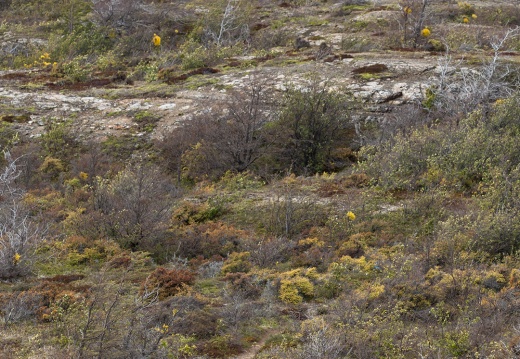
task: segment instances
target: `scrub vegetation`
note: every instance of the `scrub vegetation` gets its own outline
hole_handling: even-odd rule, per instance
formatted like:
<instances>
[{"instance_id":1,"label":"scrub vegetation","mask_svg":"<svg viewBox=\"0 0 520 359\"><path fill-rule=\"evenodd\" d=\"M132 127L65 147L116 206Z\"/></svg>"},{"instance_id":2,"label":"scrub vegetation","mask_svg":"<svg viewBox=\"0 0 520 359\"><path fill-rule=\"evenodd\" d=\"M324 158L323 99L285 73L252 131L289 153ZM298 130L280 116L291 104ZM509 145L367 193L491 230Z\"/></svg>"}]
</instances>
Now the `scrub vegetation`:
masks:
<instances>
[{"instance_id":1,"label":"scrub vegetation","mask_svg":"<svg viewBox=\"0 0 520 359\"><path fill-rule=\"evenodd\" d=\"M512 3L418 1L201 0L166 1L0 0L0 82L0 358L302 358L514 358L520 354L520 97L518 91L519 9ZM402 90L369 102L360 91L314 70L274 85L277 69L297 69L314 62L333 67L351 60L355 79L368 87L400 76L389 57L432 58L433 69L416 98L400 102ZM66 117L39 116L45 108L43 100L23 109L9 91L52 98L80 97L84 107L96 99L104 109L74 110L64 99ZM204 104L190 111L186 93ZM366 66L355 65L365 57L382 59ZM109 121L104 130L95 129L94 121ZM84 126L83 111L96 118ZM240 74L241 82L223 81Z\"/></svg>"}]
</instances>

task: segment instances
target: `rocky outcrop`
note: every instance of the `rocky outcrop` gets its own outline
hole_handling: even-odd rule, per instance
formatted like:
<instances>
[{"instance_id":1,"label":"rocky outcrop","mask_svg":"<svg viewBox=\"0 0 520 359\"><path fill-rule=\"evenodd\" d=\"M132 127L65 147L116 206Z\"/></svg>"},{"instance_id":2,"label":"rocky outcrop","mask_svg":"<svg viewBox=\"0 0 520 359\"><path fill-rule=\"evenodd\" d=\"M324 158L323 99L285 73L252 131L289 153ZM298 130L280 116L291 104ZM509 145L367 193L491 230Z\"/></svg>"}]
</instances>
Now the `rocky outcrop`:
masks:
<instances>
[{"instance_id":1,"label":"rocky outcrop","mask_svg":"<svg viewBox=\"0 0 520 359\"><path fill-rule=\"evenodd\" d=\"M266 64L255 68L208 72L192 75L212 79L196 89L175 91L173 96L125 98L118 98L118 91L128 97L128 93L137 92L140 87L150 85L143 83L120 83L109 98L102 87L73 92L67 91L57 92L44 87L32 88L18 84L14 73L0 72L0 103L4 109L4 114L23 114L28 119L15 125L26 136L37 136L43 131L45 122L48 118L61 119L71 118L85 136L101 138L109 134L116 135L130 131L136 135L148 135L159 138L181 122L190 119L193 115L217 105L226 99L228 90L244 88L253 77L261 79L275 92L284 92L288 87L303 88L309 85L309 74L316 76L333 90L347 92L359 101L358 118L368 118L372 121L384 117L400 105L421 101L425 90L430 86L436 65L436 58L415 56L404 57L399 54L388 55L384 59L373 54L354 54L350 57L338 57L330 62L315 60L291 64ZM159 119L153 132L139 133L137 124L133 119L132 114L141 111L148 111L156 115ZM333 53L332 49L327 45L327 54Z\"/></svg>"}]
</instances>

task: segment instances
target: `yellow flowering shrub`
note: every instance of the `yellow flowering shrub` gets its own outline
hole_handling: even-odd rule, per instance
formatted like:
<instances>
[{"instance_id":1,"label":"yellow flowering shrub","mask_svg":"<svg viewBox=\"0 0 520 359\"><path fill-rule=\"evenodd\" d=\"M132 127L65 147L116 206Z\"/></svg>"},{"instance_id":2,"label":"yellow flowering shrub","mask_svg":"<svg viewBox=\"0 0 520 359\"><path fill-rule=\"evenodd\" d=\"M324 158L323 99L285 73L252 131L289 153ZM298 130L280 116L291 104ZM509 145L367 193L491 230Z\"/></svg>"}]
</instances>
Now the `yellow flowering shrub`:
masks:
<instances>
[{"instance_id":1,"label":"yellow flowering shrub","mask_svg":"<svg viewBox=\"0 0 520 359\"><path fill-rule=\"evenodd\" d=\"M482 276L483 277L477 279L477 283L478 282L483 285L486 289L489 289L497 291L503 288L507 283L506 279L502 274L497 271L490 271L486 273Z\"/></svg>"},{"instance_id":2,"label":"yellow flowering shrub","mask_svg":"<svg viewBox=\"0 0 520 359\"><path fill-rule=\"evenodd\" d=\"M308 238L302 239L298 241L298 246L305 247L307 246L310 247L314 246L319 247L323 247L325 243L323 242L325 241L320 240L316 237L312 237Z\"/></svg>"},{"instance_id":3,"label":"yellow flowering shrub","mask_svg":"<svg viewBox=\"0 0 520 359\"><path fill-rule=\"evenodd\" d=\"M339 263L332 263L329 269L329 271L352 272L357 272L368 273L373 271L374 267L374 263L371 261L367 261L364 256L357 258L353 258L347 255L340 259Z\"/></svg>"},{"instance_id":4,"label":"yellow flowering shrub","mask_svg":"<svg viewBox=\"0 0 520 359\"><path fill-rule=\"evenodd\" d=\"M293 278L302 274L303 270L302 268L298 268L285 272L281 273L280 276L285 279L292 278Z\"/></svg>"},{"instance_id":5,"label":"yellow flowering shrub","mask_svg":"<svg viewBox=\"0 0 520 359\"><path fill-rule=\"evenodd\" d=\"M474 10L474 6L468 3L469 2L462 1L464 2L458 2L457 5L459 9L460 12L465 15L469 15L468 16L472 14Z\"/></svg>"},{"instance_id":6,"label":"yellow flowering shrub","mask_svg":"<svg viewBox=\"0 0 520 359\"><path fill-rule=\"evenodd\" d=\"M280 289L279 296L282 301L283 302L287 304L298 304L302 302L303 301L303 297L299 295L298 290L295 286L293 286L291 281L289 280L282 280Z\"/></svg>"},{"instance_id":7,"label":"yellow flowering shrub","mask_svg":"<svg viewBox=\"0 0 520 359\"><path fill-rule=\"evenodd\" d=\"M371 283L364 283L362 287L355 290L355 293L361 298L365 298L369 300L374 300L378 298L383 294L385 293L385 287L383 284Z\"/></svg>"},{"instance_id":8,"label":"yellow flowering shrub","mask_svg":"<svg viewBox=\"0 0 520 359\"><path fill-rule=\"evenodd\" d=\"M299 293L309 297L313 296L314 291L314 287L313 285L308 278L304 277L297 277L293 279L292 284L298 289Z\"/></svg>"},{"instance_id":9,"label":"yellow flowering shrub","mask_svg":"<svg viewBox=\"0 0 520 359\"><path fill-rule=\"evenodd\" d=\"M66 169L64 162L57 158L54 158L50 156L48 156L40 166L38 170L39 172L47 174L53 179L57 179L60 173L64 172Z\"/></svg>"},{"instance_id":10,"label":"yellow flowering shrub","mask_svg":"<svg viewBox=\"0 0 520 359\"><path fill-rule=\"evenodd\" d=\"M352 257L355 256L360 256L357 254L362 254L363 252L363 247L359 241L354 239L352 239L352 235L349 240L345 241L342 243L336 253L340 256L348 255Z\"/></svg>"},{"instance_id":11,"label":"yellow flowering shrub","mask_svg":"<svg viewBox=\"0 0 520 359\"><path fill-rule=\"evenodd\" d=\"M316 279L318 275L315 268L314 267L307 269L299 268L286 272L280 273L280 277L282 278L279 292L279 296L282 302L289 304L297 304L302 302L305 297L310 297L314 296L314 286L310 279Z\"/></svg>"},{"instance_id":12,"label":"yellow flowering shrub","mask_svg":"<svg viewBox=\"0 0 520 359\"><path fill-rule=\"evenodd\" d=\"M316 268L315 267L311 267L306 271L305 276L310 279L312 279L314 280L319 278L319 275Z\"/></svg>"},{"instance_id":13,"label":"yellow flowering shrub","mask_svg":"<svg viewBox=\"0 0 520 359\"><path fill-rule=\"evenodd\" d=\"M282 301L287 304L298 304L302 302L304 297L312 297L314 293L314 286L309 279L301 276L299 276L289 279L283 279L281 282L279 296Z\"/></svg>"},{"instance_id":14,"label":"yellow flowering shrub","mask_svg":"<svg viewBox=\"0 0 520 359\"><path fill-rule=\"evenodd\" d=\"M43 54L39 56L39 58L32 63L25 63L24 66L25 68L40 67L46 68L47 67L54 64L50 61L51 58L49 53L45 52Z\"/></svg>"}]
</instances>

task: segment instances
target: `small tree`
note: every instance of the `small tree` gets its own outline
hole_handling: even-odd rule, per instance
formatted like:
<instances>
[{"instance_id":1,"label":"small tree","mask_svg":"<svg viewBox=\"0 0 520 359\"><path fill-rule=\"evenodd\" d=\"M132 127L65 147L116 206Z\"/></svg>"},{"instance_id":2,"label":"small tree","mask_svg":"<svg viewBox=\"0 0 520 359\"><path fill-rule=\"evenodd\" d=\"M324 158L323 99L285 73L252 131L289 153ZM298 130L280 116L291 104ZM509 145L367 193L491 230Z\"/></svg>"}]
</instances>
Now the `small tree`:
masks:
<instances>
[{"instance_id":1,"label":"small tree","mask_svg":"<svg viewBox=\"0 0 520 359\"><path fill-rule=\"evenodd\" d=\"M263 129L266 124L272 120L273 114L273 108L269 102L266 87L263 83L255 79L251 79L246 89L232 92L231 97L227 102L224 109L224 115L215 122L215 131L211 133L213 137L211 142L214 142L224 157L224 161L228 163L229 169L241 172L249 169L262 154L266 139Z\"/></svg>"},{"instance_id":2,"label":"small tree","mask_svg":"<svg viewBox=\"0 0 520 359\"><path fill-rule=\"evenodd\" d=\"M126 247L134 250L140 247L153 244L153 239L159 239L166 229L173 198L177 194L177 190L156 166L148 164L135 164L118 173L113 180L104 180L100 178L94 186L94 208L102 218L94 219L101 222L96 225L102 228L100 232L113 237Z\"/></svg>"},{"instance_id":3,"label":"small tree","mask_svg":"<svg viewBox=\"0 0 520 359\"><path fill-rule=\"evenodd\" d=\"M246 88L241 91L233 91L220 107L211 112L199 115L175 129L158 145L170 170L176 173L179 183L182 176L190 179L217 178L229 170L239 172L250 170L261 156L265 154L267 141L264 129L265 125L271 121L274 113L274 107L270 101L265 84L255 78L251 78Z\"/></svg>"},{"instance_id":4,"label":"small tree","mask_svg":"<svg viewBox=\"0 0 520 359\"><path fill-rule=\"evenodd\" d=\"M323 85L314 80L306 90L291 89L286 92L279 118L270 127L273 145L273 161L279 161L282 169L290 169L298 174L302 173L307 174L327 170L333 161L333 150L340 147L349 147L352 143L354 131L354 127L349 117L348 104L347 98L338 92L331 92Z\"/></svg>"}]
</instances>

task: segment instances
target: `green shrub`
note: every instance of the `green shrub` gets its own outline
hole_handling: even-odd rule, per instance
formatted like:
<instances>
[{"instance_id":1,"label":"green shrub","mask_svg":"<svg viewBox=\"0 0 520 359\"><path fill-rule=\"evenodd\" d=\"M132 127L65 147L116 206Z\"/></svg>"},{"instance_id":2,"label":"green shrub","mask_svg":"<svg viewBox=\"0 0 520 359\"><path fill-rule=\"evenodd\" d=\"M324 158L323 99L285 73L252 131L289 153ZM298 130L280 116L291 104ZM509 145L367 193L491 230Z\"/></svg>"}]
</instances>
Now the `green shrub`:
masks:
<instances>
[{"instance_id":1,"label":"green shrub","mask_svg":"<svg viewBox=\"0 0 520 359\"><path fill-rule=\"evenodd\" d=\"M109 134L106 139L101 145L104 153L105 153L119 160L123 161L129 159L136 151L140 151L148 149L152 146L144 137L140 136L134 136L131 134L124 134L120 136L111 135Z\"/></svg>"},{"instance_id":2,"label":"green shrub","mask_svg":"<svg viewBox=\"0 0 520 359\"><path fill-rule=\"evenodd\" d=\"M241 54L244 51L240 45L232 46L223 46L219 47L213 45L205 46L191 36L183 44L179 46L179 50L178 57L181 63L181 69L186 70L195 69L203 67L207 67L216 65L224 59Z\"/></svg>"},{"instance_id":3,"label":"green shrub","mask_svg":"<svg viewBox=\"0 0 520 359\"><path fill-rule=\"evenodd\" d=\"M0 115L0 147L5 151L9 151L12 147L14 145L19 141L19 135L12 124L3 121ZM3 155L0 159L0 165L2 165L4 160Z\"/></svg>"},{"instance_id":4,"label":"green shrub","mask_svg":"<svg viewBox=\"0 0 520 359\"><path fill-rule=\"evenodd\" d=\"M219 180L219 185L224 186L225 190L233 192L243 190L249 190L261 188L265 183L249 172L235 173L231 171L227 171Z\"/></svg>"},{"instance_id":5,"label":"green shrub","mask_svg":"<svg viewBox=\"0 0 520 359\"><path fill-rule=\"evenodd\" d=\"M149 59L140 61L134 69L130 77L136 80L144 80L149 82L156 81L158 78L159 64L155 61L147 60Z\"/></svg>"},{"instance_id":6,"label":"green shrub","mask_svg":"<svg viewBox=\"0 0 520 359\"><path fill-rule=\"evenodd\" d=\"M42 155L46 157L53 157L61 160L68 165L68 163L81 149L81 145L76 135L73 130L71 121L58 122L54 119L49 119L46 124L46 132L40 137L39 141L42 148Z\"/></svg>"},{"instance_id":7,"label":"green shrub","mask_svg":"<svg viewBox=\"0 0 520 359\"><path fill-rule=\"evenodd\" d=\"M51 35L48 45L48 49L52 59L56 61L72 61L75 57L82 56L83 61L88 60L89 62L95 60L94 56L105 53L113 47L113 40L107 36L107 31L103 28L99 27L88 21L74 27L72 32L65 34L55 34Z\"/></svg>"},{"instance_id":8,"label":"green shrub","mask_svg":"<svg viewBox=\"0 0 520 359\"><path fill-rule=\"evenodd\" d=\"M61 63L61 71L68 80L72 82L83 82L89 79L90 75L92 74L92 70L91 66L87 62L87 56L85 55L83 56L78 56L67 62Z\"/></svg>"},{"instance_id":9,"label":"green shrub","mask_svg":"<svg viewBox=\"0 0 520 359\"><path fill-rule=\"evenodd\" d=\"M350 120L348 108L349 99L339 93L329 92L325 86L318 83L314 78L306 91L290 89L286 92L282 105L282 110L278 119L268 125L266 130L272 137L271 143L272 160L281 171L286 171L290 168L295 174L311 174L315 172L337 170L345 167L344 163L335 164L331 154L334 149L340 147L348 147L352 145L353 135L353 124Z\"/></svg>"},{"instance_id":10,"label":"green shrub","mask_svg":"<svg viewBox=\"0 0 520 359\"><path fill-rule=\"evenodd\" d=\"M179 47L179 57L181 61L181 65L182 69L187 70L207 66L210 62L210 54L208 50L201 44L192 39L189 39Z\"/></svg>"},{"instance_id":11,"label":"green shrub","mask_svg":"<svg viewBox=\"0 0 520 359\"><path fill-rule=\"evenodd\" d=\"M446 349L450 357L457 358L465 357L470 349L469 333L466 329L462 331L452 332L445 333L444 337L441 340L441 346Z\"/></svg>"}]
</instances>

